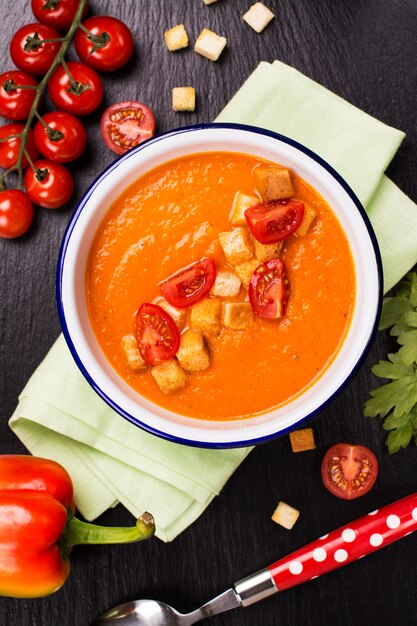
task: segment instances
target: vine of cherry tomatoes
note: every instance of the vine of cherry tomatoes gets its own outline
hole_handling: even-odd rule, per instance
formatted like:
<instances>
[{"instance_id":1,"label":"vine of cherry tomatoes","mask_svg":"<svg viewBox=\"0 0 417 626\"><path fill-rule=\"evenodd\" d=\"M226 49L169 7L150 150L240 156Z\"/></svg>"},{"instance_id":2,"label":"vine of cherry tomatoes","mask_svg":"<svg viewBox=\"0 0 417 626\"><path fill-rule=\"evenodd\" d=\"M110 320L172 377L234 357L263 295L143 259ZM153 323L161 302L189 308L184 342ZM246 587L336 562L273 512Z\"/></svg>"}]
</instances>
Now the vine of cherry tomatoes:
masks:
<instances>
[{"instance_id":1,"label":"vine of cherry tomatoes","mask_svg":"<svg viewBox=\"0 0 417 626\"><path fill-rule=\"evenodd\" d=\"M0 127L0 167L6 170L0 177L0 237L9 238L18 237L28 230L33 219L33 203L49 209L60 208L70 199L74 185L73 176L64 164L78 158L86 146L87 136L84 126L76 116L90 115L100 104L103 97L103 82L97 72L108 72L118 69L128 62L133 52L133 39L128 27L118 19L108 16L93 16L78 24L79 19L80 0L31 0L32 9L36 22L21 27L13 36L10 43L10 55L17 68L0 74L0 115L12 121ZM11 171L18 171L20 179L25 168L24 183L26 191L6 188L5 177ZM37 110L46 82L50 100L57 110L40 115ZM74 43L80 62L66 62L61 47L68 44L75 34ZM86 3L81 20L89 9ZM31 129L32 118L36 123Z\"/></svg>"}]
</instances>

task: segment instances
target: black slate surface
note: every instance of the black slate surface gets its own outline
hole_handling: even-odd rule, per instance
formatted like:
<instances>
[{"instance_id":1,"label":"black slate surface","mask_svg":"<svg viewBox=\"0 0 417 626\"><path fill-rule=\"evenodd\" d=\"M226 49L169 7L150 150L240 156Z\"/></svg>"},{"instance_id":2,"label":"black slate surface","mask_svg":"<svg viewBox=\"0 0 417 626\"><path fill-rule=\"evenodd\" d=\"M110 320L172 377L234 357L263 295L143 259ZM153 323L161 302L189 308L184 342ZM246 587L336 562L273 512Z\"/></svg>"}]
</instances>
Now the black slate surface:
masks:
<instances>
[{"instance_id":1,"label":"black slate surface","mask_svg":"<svg viewBox=\"0 0 417 626\"><path fill-rule=\"evenodd\" d=\"M252 1L222 0L207 8L201 0L123 0L91 1L92 12L115 15L131 26L136 44L136 54L125 70L104 77L106 97L99 111L85 119L90 145L82 158L71 167L76 179L76 192L70 206L58 211L37 210L35 225L27 236L15 241L0 241L1 368L0 373L0 453L20 453L25 450L6 424L17 403L18 394L59 333L54 290L55 268L60 240L77 199L94 177L113 160L113 154L103 147L99 130L100 114L108 104L121 100L140 99L155 111L159 132L183 125L212 120L261 60L279 59L295 67L380 120L404 130L408 135L387 173L411 197L417 201L417 140L416 107L417 85L417 6L415 0L267 0L279 17L259 36L240 20ZM87 626L99 612L119 602L139 596L165 600L181 610L190 610L242 577L343 523L417 489L417 450L414 446L392 457L387 454L379 424L362 416L363 402L376 382L369 369L390 347L389 337L380 333L362 369L340 398L314 422L318 450L294 456L286 437L256 448L199 520L170 545L155 540L134 546L80 547L73 552L71 576L63 589L52 596L34 600L0 599L0 626ZM408 626L417 623L417 539L413 535L357 563L251 607L213 618L213 625L361 626L365 624ZM321 459L327 447L340 440L371 446L380 461L380 474L373 491L363 498L349 503L333 498L323 487L319 476ZM193 41L204 26L228 37L228 48L216 65L188 50L169 55L163 43L163 30L183 21ZM33 20L29 2L17 0L11 5L2 0L1 70L13 67L6 48L12 34L18 27ZM199 101L195 113L175 114L170 107L170 87L183 84L196 86ZM273 524L269 519L280 498L301 510L301 518L291 533ZM120 506L102 516L99 521L113 525L130 524L131 516Z\"/></svg>"}]
</instances>

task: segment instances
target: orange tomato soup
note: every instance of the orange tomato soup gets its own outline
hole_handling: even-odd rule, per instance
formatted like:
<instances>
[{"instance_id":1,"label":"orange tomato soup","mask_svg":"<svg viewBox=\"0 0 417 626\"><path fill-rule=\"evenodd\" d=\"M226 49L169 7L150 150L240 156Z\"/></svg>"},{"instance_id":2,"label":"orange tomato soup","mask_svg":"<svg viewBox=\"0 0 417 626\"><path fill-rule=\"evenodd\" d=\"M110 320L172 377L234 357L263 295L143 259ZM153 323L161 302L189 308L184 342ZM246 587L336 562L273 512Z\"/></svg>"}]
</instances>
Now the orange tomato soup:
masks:
<instances>
[{"instance_id":1,"label":"orange tomato soup","mask_svg":"<svg viewBox=\"0 0 417 626\"><path fill-rule=\"evenodd\" d=\"M355 298L355 272L349 244L340 223L327 203L309 184L292 172L296 199L313 208L318 215L305 236L291 235L284 243L280 256L286 265L289 294L285 315L276 321L256 317L252 325L244 330L222 329L219 335L208 337L211 363L207 370L192 373L185 388L169 395L163 395L149 371L131 371L121 346L122 337L135 331L135 315L142 302L151 302L160 295L159 283L182 268L209 255L214 256L218 268L226 264L226 260L218 241L219 232L231 230L233 226L228 218L236 191L253 196L257 192L253 169L258 164L276 165L249 155L220 152L195 154L168 162L147 173L122 192L105 217L93 241L87 269L86 286L91 323L101 349L120 376L140 394L156 404L178 413L200 419L225 420L250 417L286 403L303 392L324 372L336 355L349 327Z\"/></svg>"}]
</instances>

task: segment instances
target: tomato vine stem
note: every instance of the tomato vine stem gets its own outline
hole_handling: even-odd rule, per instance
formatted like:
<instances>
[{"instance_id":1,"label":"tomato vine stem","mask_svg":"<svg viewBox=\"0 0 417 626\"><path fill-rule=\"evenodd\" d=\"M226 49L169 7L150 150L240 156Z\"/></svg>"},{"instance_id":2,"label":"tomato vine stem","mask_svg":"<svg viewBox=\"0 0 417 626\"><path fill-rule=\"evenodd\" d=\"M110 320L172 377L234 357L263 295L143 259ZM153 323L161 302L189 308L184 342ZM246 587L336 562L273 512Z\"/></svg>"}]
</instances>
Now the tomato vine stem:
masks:
<instances>
[{"instance_id":1,"label":"tomato vine stem","mask_svg":"<svg viewBox=\"0 0 417 626\"><path fill-rule=\"evenodd\" d=\"M48 82L55 70L60 65L66 65L64 58L67 51L81 22L85 5L88 0L80 0L78 8L70 27L65 35L62 39L62 43L50 67L38 85L34 88L36 92L25 126L20 135L21 141L18 159L16 165L4 172L0 177L0 189L5 185L4 180L7 175L13 171L18 171L18 186L21 190L23 186L23 169L22 165L26 150L26 146L30 129L32 125L34 118L38 113L38 107L45 90Z\"/></svg>"}]
</instances>

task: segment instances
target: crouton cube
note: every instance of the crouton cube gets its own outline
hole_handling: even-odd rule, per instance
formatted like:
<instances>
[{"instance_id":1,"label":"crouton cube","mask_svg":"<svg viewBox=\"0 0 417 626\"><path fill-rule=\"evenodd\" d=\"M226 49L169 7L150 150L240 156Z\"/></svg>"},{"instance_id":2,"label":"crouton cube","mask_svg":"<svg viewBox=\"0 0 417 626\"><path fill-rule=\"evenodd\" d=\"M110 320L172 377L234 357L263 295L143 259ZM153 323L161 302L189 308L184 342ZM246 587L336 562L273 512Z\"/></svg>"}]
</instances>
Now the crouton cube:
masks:
<instances>
[{"instance_id":1,"label":"crouton cube","mask_svg":"<svg viewBox=\"0 0 417 626\"><path fill-rule=\"evenodd\" d=\"M295 232L296 235L301 236L306 235L317 215L316 210L308 205L304 205L304 215L300 225Z\"/></svg>"},{"instance_id":2,"label":"crouton cube","mask_svg":"<svg viewBox=\"0 0 417 626\"><path fill-rule=\"evenodd\" d=\"M241 263L235 266L235 270L238 276L242 282L243 286L247 288L249 287L250 280L254 272L260 264L259 259L252 259Z\"/></svg>"},{"instance_id":3,"label":"crouton cube","mask_svg":"<svg viewBox=\"0 0 417 626\"><path fill-rule=\"evenodd\" d=\"M151 373L156 383L162 392L167 395L183 389L187 385L189 377L176 359L169 359L171 360L164 361L152 367L151 368Z\"/></svg>"},{"instance_id":4,"label":"crouton cube","mask_svg":"<svg viewBox=\"0 0 417 626\"><path fill-rule=\"evenodd\" d=\"M179 24L164 32L164 36L167 47L169 51L175 51L187 47L189 43L187 33L185 29L184 24Z\"/></svg>"},{"instance_id":5,"label":"crouton cube","mask_svg":"<svg viewBox=\"0 0 417 626\"><path fill-rule=\"evenodd\" d=\"M217 0L203 0L204 4L209 5L215 2L217 2Z\"/></svg>"},{"instance_id":6,"label":"crouton cube","mask_svg":"<svg viewBox=\"0 0 417 626\"><path fill-rule=\"evenodd\" d=\"M206 334L218 334L221 329L221 301L214 298L205 298L191 306L190 325L194 330L198 330Z\"/></svg>"},{"instance_id":7,"label":"crouton cube","mask_svg":"<svg viewBox=\"0 0 417 626\"><path fill-rule=\"evenodd\" d=\"M227 260L230 264L235 265L244 261L248 260L253 257L253 245L248 231L242 227L238 227L228 231L219 233L219 240Z\"/></svg>"},{"instance_id":8,"label":"crouton cube","mask_svg":"<svg viewBox=\"0 0 417 626\"><path fill-rule=\"evenodd\" d=\"M137 341L134 335L130 334L123 337L121 341L121 345L122 349L125 354L127 362L129 368L135 371L145 369L147 366L145 362L140 353L138 346Z\"/></svg>"},{"instance_id":9,"label":"crouton cube","mask_svg":"<svg viewBox=\"0 0 417 626\"><path fill-rule=\"evenodd\" d=\"M186 322L186 309L181 309L177 308L172 305L164 298L160 297L154 301L157 305L164 309L173 319L175 323L180 331L184 329Z\"/></svg>"},{"instance_id":10,"label":"crouton cube","mask_svg":"<svg viewBox=\"0 0 417 626\"><path fill-rule=\"evenodd\" d=\"M262 32L268 24L275 16L270 9L260 2L256 2L243 16L243 20L254 30L258 33Z\"/></svg>"},{"instance_id":11,"label":"crouton cube","mask_svg":"<svg viewBox=\"0 0 417 626\"><path fill-rule=\"evenodd\" d=\"M196 93L194 87L174 87L172 90L172 109L178 112L191 111L195 111Z\"/></svg>"},{"instance_id":12,"label":"crouton cube","mask_svg":"<svg viewBox=\"0 0 417 626\"><path fill-rule=\"evenodd\" d=\"M238 295L240 291L241 285L241 281L235 272L225 269L220 269L217 273L215 281L213 286L211 292L214 296L225 297L234 297Z\"/></svg>"},{"instance_id":13,"label":"crouton cube","mask_svg":"<svg viewBox=\"0 0 417 626\"><path fill-rule=\"evenodd\" d=\"M179 362L183 369L190 372L193 371L199 371L207 369L210 364L210 356L207 348L204 342L203 336L201 332L190 329L181 335L181 339L180 346L176 355Z\"/></svg>"},{"instance_id":14,"label":"crouton cube","mask_svg":"<svg viewBox=\"0 0 417 626\"><path fill-rule=\"evenodd\" d=\"M276 258L278 258L281 251L283 245L282 242L279 242L271 244L263 244L258 241L254 236L253 241L255 256L259 263L267 261Z\"/></svg>"},{"instance_id":15,"label":"crouton cube","mask_svg":"<svg viewBox=\"0 0 417 626\"><path fill-rule=\"evenodd\" d=\"M294 191L290 171L286 168L271 166L259 166L253 171L257 182L257 189L261 196L263 201L267 202L273 200L285 199L294 195Z\"/></svg>"},{"instance_id":16,"label":"crouton cube","mask_svg":"<svg viewBox=\"0 0 417 626\"><path fill-rule=\"evenodd\" d=\"M222 302L222 322L225 327L237 330L242 330L251 326L254 320L254 316L251 304L248 302Z\"/></svg>"},{"instance_id":17,"label":"crouton cube","mask_svg":"<svg viewBox=\"0 0 417 626\"><path fill-rule=\"evenodd\" d=\"M246 209L259 203L259 199L255 196L245 195L238 191L235 195L231 211L229 218L232 223L238 225L245 225L247 224L244 213L245 213Z\"/></svg>"},{"instance_id":18,"label":"crouton cube","mask_svg":"<svg viewBox=\"0 0 417 626\"><path fill-rule=\"evenodd\" d=\"M212 61L217 61L227 43L227 39L207 29L203 29L196 41L194 48L195 52Z\"/></svg>"},{"instance_id":19,"label":"crouton cube","mask_svg":"<svg viewBox=\"0 0 417 626\"><path fill-rule=\"evenodd\" d=\"M314 434L312 428L303 429L291 432L289 436L290 438L291 447L293 452L300 452L315 449L316 447L314 439Z\"/></svg>"},{"instance_id":20,"label":"crouton cube","mask_svg":"<svg viewBox=\"0 0 417 626\"><path fill-rule=\"evenodd\" d=\"M296 522L300 514L298 510L290 506L284 502L280 501L272 516L272 520L276 523L280 525L289 530L291 530Z\"/></svg>"}]
</instances>

